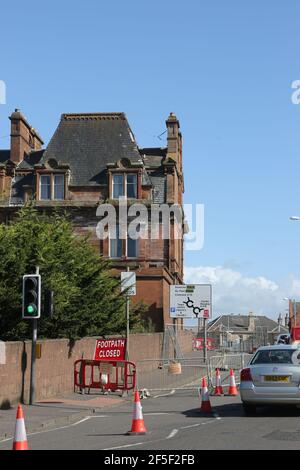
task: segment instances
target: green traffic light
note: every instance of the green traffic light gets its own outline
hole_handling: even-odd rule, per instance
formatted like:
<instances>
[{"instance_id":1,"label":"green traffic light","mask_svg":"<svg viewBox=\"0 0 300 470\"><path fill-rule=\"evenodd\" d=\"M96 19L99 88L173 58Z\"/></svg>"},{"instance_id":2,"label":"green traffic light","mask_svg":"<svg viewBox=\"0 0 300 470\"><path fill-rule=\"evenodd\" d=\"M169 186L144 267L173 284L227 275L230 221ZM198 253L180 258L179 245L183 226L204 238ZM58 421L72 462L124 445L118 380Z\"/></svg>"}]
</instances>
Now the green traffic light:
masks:
<instances>
[{"instance_id":1,"label":"green traffic light","mask_svg":"<svg viewBox=\"0 0 300 470\"><path fill-rule=\"evenodd\" d=\"M30 314L34 313L36 309L33 305L29 305L27 308L27 312Z\"/></svg>"}]
</instances>

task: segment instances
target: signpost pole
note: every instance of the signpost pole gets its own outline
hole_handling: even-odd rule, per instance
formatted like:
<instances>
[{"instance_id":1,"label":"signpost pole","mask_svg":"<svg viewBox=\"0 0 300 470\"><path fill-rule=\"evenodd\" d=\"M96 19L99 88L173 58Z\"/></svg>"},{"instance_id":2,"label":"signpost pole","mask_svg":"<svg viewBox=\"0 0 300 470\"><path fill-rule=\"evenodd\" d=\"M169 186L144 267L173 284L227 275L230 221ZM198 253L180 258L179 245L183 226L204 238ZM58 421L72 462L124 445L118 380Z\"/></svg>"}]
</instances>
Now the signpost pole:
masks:
<instances>
[{"instance_id":1,"label":"signpost pole","mask_svg":"<svg viewBox=\"0 0 300 470\"><path fill-rule=\"evenodd\" d=\"M207 318L204 318L204 363L208 362L207 361Z\"/></svg>"},{"instance_id":2,"label":"signpost pole","mask_svg":"<svg viewBox=\"0 0 300 470\"><path fill-rule=\"evenodd\" d=\"M32 338L31 359L31 364L30 385L30 391L29 404L32 406L35 400L35 370L36 354L37 332L37 320L35 317L32 321ZM39 272L39 267L36 267L36 273L38 276Z\"/></svg>"},{"instance_id":3,"label":"signpost pole","mask_svg":"<svg viewBox=\"0 0 300 470\"><path fill-rule=\"evenodd\" d=\"M126 305L125 309L126 317L126 357L127 362L129 359L129 349L130 327L130 296L136 295L136 276L135 272L131 272L128 265L126 272L121 272L121 292L123 292L126 297Z\"/></svg>"},{"instance_id":4,"label":"signpost pole","mask_svg":"<svg viewBox=\"0 0 300 470\"><path fill-rule=\"evenodd\" d=\"M127 323L126 344L126 359L128 362L129 358L129 336L130 332L129 323L129 312L130 302L128 294L126 297L126 319Z\"/></svg>"},{"instance_id":5,"label":"signpost pole","mask_svg":"<svg viewBox=\"0 0 300 470\"><path fill-rule=\"evenodd\" d=\"M129 344L130 326L129 322L130 318L130 302L129 295L126 295L126 360L129 361ZM129 272L129 268L127 265L127 272Z\"/></svg>"}]
</instances>

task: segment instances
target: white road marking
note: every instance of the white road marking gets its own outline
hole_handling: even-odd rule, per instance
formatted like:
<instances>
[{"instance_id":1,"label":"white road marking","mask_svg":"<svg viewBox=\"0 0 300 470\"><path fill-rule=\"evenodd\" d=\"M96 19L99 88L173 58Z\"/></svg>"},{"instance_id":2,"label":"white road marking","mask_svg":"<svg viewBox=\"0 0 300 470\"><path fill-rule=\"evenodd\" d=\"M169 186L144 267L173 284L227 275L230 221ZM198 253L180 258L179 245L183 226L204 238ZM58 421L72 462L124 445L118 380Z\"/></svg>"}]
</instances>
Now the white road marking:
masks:
<instances>
[{"instance_id":1,"label":"white road marking","mask_svg":"<svg viewBox=\"0 0 300 470\"><path fill-rule=\"evenodd\" d=\"M174 394L175 394L175 390L172 390L172 391L166 394L157 395L153 397L154 399L157 398L163 397L170 396Z\"/></svg>"},{"instance_id":2,"label":"white road marking","mask_svg":"<svg viewBox=\"0 0 300 470\"><path fill-rule=\"evenodd\" d=\"M116 447L102 449L105 450L115 450L125 448L137 446L142 445L146 443L149 443L147 442L140 442L138 443L125 445Z\"/></svg>"},{"instance_id":3,"label":"white road marking","mask_svg":"<svg viewBox=\"0 0 300 470\"><path fill-rule=\"evenodd\" d=\"M178 428L181 429L187 429L200 426L202 423L197 423L199 424L190 425Z\"/></svg>"},{"instance_id":4,"label":"white road marking","mask_svg":"<svg viewBox=\"0 0 300 470\"><path fill-rule=\"evenodd\" d=\"M110 416L106 415L92 415L94 416L89 416L89 419L94 418L107 418Z\"/></svg>"},{"instance_id":5,"label":"white road marking","mask_svg":"<svg viewBox=\"0 0 300 470\"><path fill-rule=\"evenodd\" d=\"M205 425L216 422L216 419L211 419L211 420L204 422L178 428L180 429L173 429L169 435L165 438L147 441L130 444L125 445L116 447L101 449L104 450L114 450L133 447L143 445L147 445L160 442L173 438L179 431L179 430L186 429L194 427L198 427L202 425Z\"/></svg>"},{"instance_id":6,"label":"white road marking","mask_svg":"<svg viewBox=\"0 0 300 470\"><path fill-rule=\"evenodd\" d=\"M92 418L109 417L105 415L99 415L97 416L89 416L82 419L74 423L64 426L51 429L48 429L35 432L31 433L27 433L27 436L31 436L44 433L55 431L63 429L66 429L71 427L76 426ZM0 441L0 444L4 442L10 441L14 439L14 437L10 437Z\"/></svg>"},{"instance_id":7,"label":"white road marking","mask_svg":"<svg viewBox=\"0 0 300 470\"><path fill-rule=\"evenodd\" d=\"M174 437L178 432L178 429L173 429L171 433L166 437L166 439L170 439Z\"/></svg>"},{"instance_id":8,"label":"white road marking","mask_svg":"<svg viewBox=\"0 0 300 470\"><path fill-rule=\"evenodd\" d=\"M150 412L148 413L144 413L144 416L155 416L166 415L170 415L174 413L160 412Z\"/></svg>"}]
</instances>

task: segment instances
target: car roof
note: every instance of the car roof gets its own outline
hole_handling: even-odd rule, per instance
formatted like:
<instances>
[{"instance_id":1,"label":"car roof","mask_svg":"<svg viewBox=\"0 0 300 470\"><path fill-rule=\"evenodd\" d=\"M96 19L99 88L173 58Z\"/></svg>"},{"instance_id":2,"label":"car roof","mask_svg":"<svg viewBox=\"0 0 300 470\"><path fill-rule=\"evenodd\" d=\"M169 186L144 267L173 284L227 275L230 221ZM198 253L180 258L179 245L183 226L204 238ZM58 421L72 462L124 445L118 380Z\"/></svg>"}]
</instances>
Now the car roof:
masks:
<instances>
[{"instance_id":1,"label":"car roof","mask_svg":"<svg viewBox=\"0 0 300 470\"><path fill-rule=\"evenodd\" d=\"M285 350L292 350L300 348L300 344L287 344L289 345L283 344L275 344L277 345L263 346L259 347L257 350L257 351L270 350L276 350L280 349Z\"/></svg>"}]
</instances>

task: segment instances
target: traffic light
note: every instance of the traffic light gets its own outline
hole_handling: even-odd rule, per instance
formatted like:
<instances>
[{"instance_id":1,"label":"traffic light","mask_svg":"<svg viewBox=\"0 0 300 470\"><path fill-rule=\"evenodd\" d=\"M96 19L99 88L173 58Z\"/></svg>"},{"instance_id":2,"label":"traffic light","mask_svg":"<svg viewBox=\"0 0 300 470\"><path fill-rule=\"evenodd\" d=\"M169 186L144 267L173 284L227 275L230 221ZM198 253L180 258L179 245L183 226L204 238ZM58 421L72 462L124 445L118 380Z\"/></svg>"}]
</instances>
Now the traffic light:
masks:
<instances>
[{"instance_id":1,"label":"traffic light","mask_svg":"<svg viewBox=\"0 0 300 470\"><path fill-rule=\"evenodd\" d=\"M41 279L40 275L36 274L29 275L23 275L23 293L22 316L23 319L31 319L40 318L41 302Z\"/></svg>"},{"instance_id":2,"label":"traffic light","mask_svg":"<svg viewBox=\"0 0 300 470\"><path fill-rule=\"evenodd\" d=\"M43 307L44 305L43 311L43 315L44 315L51 318L54 314L54 291L50 290L45 290L44 295L44 300Z\"/></svg>"}]
</instances>

